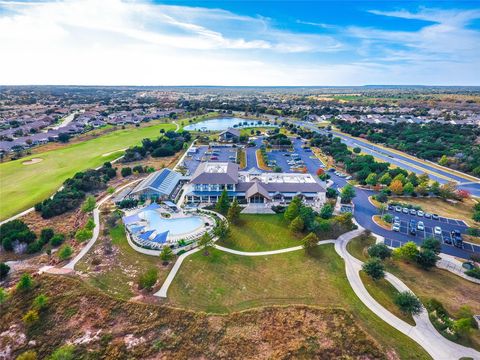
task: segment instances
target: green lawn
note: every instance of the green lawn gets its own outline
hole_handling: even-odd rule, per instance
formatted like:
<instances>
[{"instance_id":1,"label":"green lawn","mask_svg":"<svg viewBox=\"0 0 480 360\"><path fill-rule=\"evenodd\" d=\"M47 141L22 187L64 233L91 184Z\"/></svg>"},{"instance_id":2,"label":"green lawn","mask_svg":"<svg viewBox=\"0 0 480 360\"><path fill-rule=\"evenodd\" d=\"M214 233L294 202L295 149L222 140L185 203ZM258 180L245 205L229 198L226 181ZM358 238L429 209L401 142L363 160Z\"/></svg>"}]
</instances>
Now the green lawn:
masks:
<instances>
[{"instance_id":1,"label":"green lawn","mask_svg":"<svg viewBox=\"0 0 480 360\"><path fill-rule=\"evenodd\" d=\"M110 230L110 235L113 246L113 264L110 265L98 272L92 270L96 267L91 263L94 258L102 260L100 266L108 264L109 259L104 255L102 250L103 246L100 238L89 252L76 266L76 270L89 273L87 280L89 284L100 289L110 295L127 300L134 295L133 289L137 284L138 275L153 267L158 269L159 278L158 285L162 284L167 275L171 265L166 267L161 264L161 260L157 257L141 254L131 248L127 241L123 225L118 225Z\"/></svg>"},{"instance_id":2,"label":"green lawn","mask_svg":"<svg viewBox=\"0 0 480 360\"><path fill-rule=\"evenodd\" d=\"M350 312L360 326L389 351L394 349L402 359L430 358L418 345L385 323L366 308L355 295L346 278L343 260L335 252L333 245L322 245L309 255L302 250L284 254L265 257L249 257L237 256L212 249L207 257L200 251L188 257L184 262L169 291L169 303L174 306L208 312L223 313L267 305L304 304L332 308L342 308Z\"/></svg>"},{"instance_id":3,"label":"green lawn","mask_svg":"<svg viewBox=\"0 0 480 360\"><path fill-rule=\"evenodd\" d=\"M175 124L161 124L157 123L151 126L127 129L115 131L91 140L65 146L61 148L28 156L21 159L0 164L0 221L28 208L48 197L60 187L63 181L80 171L98 166L120 156L122 152L116 152L106 156L101 156L140 143L143 138L158 138L160 129L171 130L175 129ZM29 165L23 165L24 162L33 158L42 158L41 162Z\"/></svg>"},{"instance_id":4,"label":"green lawn","mask_svg":"<svg viewBox=\"0 0 480 360\"><path fill-rule=\"evenodd\" d=\"M284 219L282 214L269 215L261 214L241 214L239 225L232 225L230 235L226 240L219 242L219 245L242 251L265 251L279 249L301 245L302 236L293 234L288 228L288 224Z\"/></svg>"}]
</instances>

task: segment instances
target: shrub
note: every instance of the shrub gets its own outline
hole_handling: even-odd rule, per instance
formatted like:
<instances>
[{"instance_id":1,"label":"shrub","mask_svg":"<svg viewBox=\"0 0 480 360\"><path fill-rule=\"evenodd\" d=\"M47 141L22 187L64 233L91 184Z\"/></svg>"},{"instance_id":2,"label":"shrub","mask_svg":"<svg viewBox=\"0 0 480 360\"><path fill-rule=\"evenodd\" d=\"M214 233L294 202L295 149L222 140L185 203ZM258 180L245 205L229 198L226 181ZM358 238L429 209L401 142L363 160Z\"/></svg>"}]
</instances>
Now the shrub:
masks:
<instances>
[{"instance_id":1,"label":"shrub","mask_svg":"<svg viewBox=\"0 0 480 360\"><path fill-rule=\"evenodd\" d=\"M140 275L138 282L139 288L141 289L145 289L149 291L150 291L157 281L158 277L158 273L156 268L151 268L144 273Z\"/></svg>"},{"instance_id":2,"label":"shrub","mask_svg":"<svg viewBox=\"0 0 480 360\"><path fill-rule=\"evenodd\" d=\"M72 248L68 245L65 245L61 247L58 252L58 258L63 261L69 259L73 253L73 252Z\"/></svg>"},{"instance_id":3,"label":"shrub","mask_svg":"<svg viewBox=\"0 0 480 360\"><path fill-rule=\"evenodd\" d=\"M393 251L393 255L397 258L408 261L412 261L416 260L417 255L419 251L418 252L417 245L413 242L411 241L404 244L400 247L396 249Z\"/></svg>"},{"instance_id":4,"label":"shrub","mask_svg":"<svg viewBox=\"0 0 480 360\"><path fill-rule=\"evenodd\" d=\"M54 247L56 247L60 245L64 242L65 238L66 237L62 234L55 234L50 241L50 244Z\"/></svg>"},{"instance_id":5,"label":"shrub","mask_svg":"<svg viewBox=\"0 0 480 360\"><path fill-rule=\"evenodd\" d=\"M362 270L374 280L378 280L384 278L385 276L385 268L380 259L376 258L372 258L368 260L362 265Z\"/></svg>"},{"instance_id":6,"label":"shrub","mask_svg":"<svg viewBox=\"0 0 480 360\"><path fill-rule=\"evenodd\" d=\"M416 315L420 313L422 309L422 305L420 301L412 292L408 291L404 291L397 294L394 300L395 303L403 313L407 314Z\"/></svg>"},{"instance_id":7,"label":"shrub","mask_svg":"<svg viewBox=\"0 0 480 360\"><path fill-rule=\"evenodd\" d=\"M33 304L33 308L34 308L39 311L40 311L44 309L48 306L48 300L49 300L47 296L43 294L40 294L34 299Z\"/></svg>"},{"instance_id":8,"label":"shrub","mask_svg":"<svg viewBox=\"0 0 480 360\"><path fill-rule=\"evenodd\" d=\"M75 347L72 345L63 345L53 352L51 356L50 356L48 360L72 360L74 359L74 355Z\"/></svg>"},{"instance_id":9,"label":"shrub","mask_svg":"<svg viewBox=\"0 0 480 360\"><path fill-rule=\"evenodd\" d=\"M421 266L424 269L428 269L435 266L437 261L437 256L434 251L427 249L422 249L416 256L416 260L417 264Z\"/></svg>"},{"instance_id":10,"label":"shrub","mask_svg":"<svg viewBox=\"0 0 480 360\"><path fill-rule=\"evenodd\" d=\"M380 192L380 193L374 196L375 200L376 200L381 203L386 203L388 200L388 196L384 192Z\"/></svg>"},{"instance_id":11,"label":"shrub","mask_svg":"<svg viewBox=\"0 0 480 360\"><path fill-rule=\"evenodd\" d=\"M334 209L332 205L328 203L327 203L323 205L320 211L320 217L324 219L328 219L332 217Z\"/></svg>"},{"instance_id":12,"label":"shrub","mask_svg":"<svg viewBox=\"0 0 480 360\"><path fill-rule=\"evenodd\" d=\"M24 273L20 278L16 286L16 289L20 291L25 291L30 290L33 286L33 281L30 275L26 273Z\"/></svg>"},{"instance_id":13,"label":"shrub","mask_svg":"<svg viewBox=\"0 0 480 360\"><path fill-rule=\"evenodd\" d=\"M0 241L5 251L13 251L13 245L12 245L15 240L28 244L32 242L36 239L36 236L23 221L16 219L4 224L0 226Z\"/></svg>"},{"instance_id":14,"label":"shrub","mask_svg":"<svg viewBox=\"0 0 480 360\"><path fill-rule=\"evenodd\" d=\"M424 240L421 246L422 249L426 250L430 250L434 252L435 254L439 254L441 251L441 245L440 241L434 238L428 238Z\"/></svg>"},{"instance_id":15,"label":"shrub","mask_svg":"<svg viewBox=\"0 0 480 360\"><path fill-rule=\"evenodd\" d=\"M90 217L87 222L85 226L85 229L92 230L94 229L96 225L95 224L94 219L91 217Z\"/></svg>"},{"instance_id":16,"label":"shrub","mask_svg":"<svg viewBox=\"0 0 480 360\"><path fill-rule=\"evenodd\" d=\"M22 317L22 321L28 326L30 326L36 323L39 319L39 315L37 310L32 310L34 309L30 310Z\"/></svg>"},{"instance_id":17,"label":"shrub","mask_svg":"<svg viewBox=\"0 0 480 360\"><path fill-rule=\"evenodd\" d=\"M132 175L132 169L129 167L125 167L121 169L121 173L122 177L127 177L131 175Z\"/></svg>"},{"instance_id":18,"label":"shrub","mask_svg":"<svg viewBox=\"0 0 480 360\"><path fill-rule=\"evenodd\" d=\"M96 200L94 196L90 195L89 197L88 195L82 206L82 210L85 214L94 210L96 205Z\"/></svg>"},{"instance_id":19,"label":"shrub","mask_svg":"<svg viewBox=\"0 0 480 360\"><path fill-rule=\"evenodd\" d=\"M304 222L300 216L298 216L294 219L293 219L289 226L289 229L293 232L298 233L303 231L304 227Z\"/></svg>"},{"instance_id":20,"label":"shrub","mask_svg":"<svg viewBox=\"0 0 480 360\"><path fill-rule=\"evenodd\" d=\"M53 238L54 234L54 230L50 228L45 228L41 230L40 239L43 245L47 243Z\"/></svg>"},{"instance_id":21,"label":"shrub","mask_svg":"<svg viewBox=\"0 0 480 360\"><path fill-rule=\"evenodd\" d=\"M75 238L77 242L81 243L92 238L93 234L94 233L90 230L86 228L82 228L84 229L79 229L75 234Z\"/></svg>"},{"instance_id":22,"label":"shrub","mask_svg":"<svg viewBox=\"0 0 480 360\"><path fill-rule=\"evenodd\" d=\"M315 233L311 232L309 234L302 239L302 244L304 248L307 252L316 247L318 244L319 239L318 238Z\"/></svg>"},{"instance_id":23,"label":"shrub","mask_svg":"<svg viewBox=\"0 0 480 360\"><path fill-rule=\"evenodd\" d=\"M393 221L393 216L390 214L386 214L383 216L383 220L388 223L392 223Z\"/></svg>"},{"instance_id":24,"label":"shrub","mask_svg":"<svg viewBox=\"0 0 480 360\"><path fill-rule=\"evenodd\" d=\"M5 263L1 262L3 263L0 263L0 280L3 280L8 274L10 270L10 266Z\"/></svg>"},{"instance_id":25,"label":"shrub","mask_svg":"<svg viewBox=\"0 0 480 360\"><path fill-rule=\"evenodd\" d=\"M378 258L382 260L391 257L392 250L383 244L373 244L375 245L371 245L368 249L368 255L373 258Z\"/></svg>"},{"instance_id":26,"label":"shrub","mask_svg":"<svg viewBox=\"0 0 480 360\"><path fill-rule=\"evenodd\" d=\"M160 259L165 263L167 263L173 259L174 255L173 251L172 250L169 246L164 246L160 254Z\"/></svg>"},{"instance_id":27,"label":"shrub","mask_svg":"<svg viewBox=\"0 0 480 360\"><path fill-rule=\"evenodd\" d=\"M480 268L476 267L470 270L468 270L464 273L467 275L475 278L480 279Z\"/></svg>"},{"instance_id":28,"label":"shrub","mask_svg":"<svg viewBox=\"0 0 480 360\"><path fill-rule=\"evenodd\" d=\"M0 287L0 305L2 305L6 302L8 298L8 294L6 290L4 288Z\"/></svg>"},{"instance_id":29,"label":"shrub","mask_svg":"<svg viewBox=\"0 0 480 360\"><path fill-rule=\"evenodd\" d=\"M31 350L28 350L24 352L15 358L17 359L15 360L36 360L37 358L37 354L36 352Z\"/></svg>"},{"instance_id":30,"label":"shrub","mask_svg":"<svg viewBox=\"0 0 480 360\"><path fill-rule=\"evenodd\" d=\"M326 193L326 197L329 198L337 198L338 194L337 190L336 190L332 188L327 188Z\"/></svg>"},{"instance_id":31,"label":"shrub","mask_svg":"<svg viewBox=\"0 0 480 360\"><path fill-rule=\"evenodd\" d=\"M26 252L30 254L38 252L42 249L43 245L40 241L35 241L35 242L28 244L26 251Z\"/></svg>"}]
</instances>

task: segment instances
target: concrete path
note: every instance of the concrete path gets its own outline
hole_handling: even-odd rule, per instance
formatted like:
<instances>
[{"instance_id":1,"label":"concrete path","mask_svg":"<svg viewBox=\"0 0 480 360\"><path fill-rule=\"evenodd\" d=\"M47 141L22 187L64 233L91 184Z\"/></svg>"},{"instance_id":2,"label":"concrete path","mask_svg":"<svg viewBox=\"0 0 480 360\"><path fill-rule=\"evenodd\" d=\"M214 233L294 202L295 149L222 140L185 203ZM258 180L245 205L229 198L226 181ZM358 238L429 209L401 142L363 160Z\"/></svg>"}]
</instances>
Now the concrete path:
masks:
<instances>
[{"instance_id":1,"label":"concrete path","mask_svg":"<svg viewBox=\"0 0 480 360\"><path fill-rule=\"evenodd\" d=\"M462 357L469 357L475 359L480 359L480 352L470 348L452 342L445 338L434 328L429 319L427 311L425 309L418 315L414 317L416 325L412 326L394 315L377 302L368 292L363 283L360 277L359 271L361 270L362 262L351 255L347 252L346 248L349 241L362 233L365 230L359 226L359 229L345 234L339 237L335 243L335 250L345 261L346 272L347 278L354 292L367 307L384 321L409 337L425 349L434 359L443 360L458 359ZM387 273L386 278L398 291L411 291L400 279L391 274Z\"/></svg>"}]
</instances>

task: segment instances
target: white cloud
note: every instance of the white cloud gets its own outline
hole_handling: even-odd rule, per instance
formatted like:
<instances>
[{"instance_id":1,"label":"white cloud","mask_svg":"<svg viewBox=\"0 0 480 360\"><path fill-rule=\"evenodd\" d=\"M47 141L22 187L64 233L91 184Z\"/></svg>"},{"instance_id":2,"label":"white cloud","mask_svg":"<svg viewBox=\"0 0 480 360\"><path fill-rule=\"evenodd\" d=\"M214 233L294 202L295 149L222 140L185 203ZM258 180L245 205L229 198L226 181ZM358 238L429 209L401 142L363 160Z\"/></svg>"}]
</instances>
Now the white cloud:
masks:
<instances>
[{"instance_id":1,"label":"white cloud","mask_svg":"<svg viewBox=\"0 0 480 360\"><path fill-rule=\"evenodd\" d=\"M434 24L412 33L353 27L346 29L324 24L308 23L313 26L328 27L339 36L298 33L276 28L269 18L242 16L224 10L193 7L158 5L144 1L118 0L65 0L30 3L0 1L0 26L0 84L7 84L195 85L347 85L381 83L436 83L471 84L479 79L470 73L478 60L469 56L476 53L475 46L479 34L464 27L476 14L457 15L456 20L446 22L447 15L425 12L424 17L435 18ZM405 12L377 13L377 15L413 18L420 15ZM455 69L455 61L462 61L462 67L455 71L455 77L438 75ZM350 59L344 57L342 62L335 60L335 54L351 53ZM398 64L398 60L411 62L407 67ZM354 39L354 43L344 43L345 36ZM372 57L372 50L379 50L377 56ZM432 72L427 68L436 63ZM357 53L351 52L352 46L357 49Z\"/></svg>"}]
</instances>

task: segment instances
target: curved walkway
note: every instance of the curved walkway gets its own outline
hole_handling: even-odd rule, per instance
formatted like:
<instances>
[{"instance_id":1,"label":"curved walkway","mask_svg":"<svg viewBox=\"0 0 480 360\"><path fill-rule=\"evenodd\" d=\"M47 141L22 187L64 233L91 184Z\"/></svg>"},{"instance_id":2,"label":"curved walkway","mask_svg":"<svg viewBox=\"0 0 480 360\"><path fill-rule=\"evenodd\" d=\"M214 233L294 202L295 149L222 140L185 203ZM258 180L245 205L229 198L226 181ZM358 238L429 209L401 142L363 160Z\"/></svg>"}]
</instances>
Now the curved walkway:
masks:
<instances>
[{"instance_id":1,"label":"curved walkway","mask_svg":"<svg viewBox=\"0 0 480 360\"><path fill-rule=\"evenodd\" d=\"M426 309L423 309L421 313L414 317L416 325L412 326L395 316L381 305L369 294L362 281L359 273L362 267L362 262L349 254L346 248L349 241L362 233L364 230L360 225L358 230L354 230L339 237L335 243L335 251L344 259L347 278L354 292L367 307L384 321L409 337L420 345L435 359L443 360L456 359L464 357L469 357L475 359L480 359L480 352L470 348L452 342L445 338L434 328L429 319ZM400 279L387 272L386 279L399 291L411 291Z\"/></svg>"}]
</instances>

